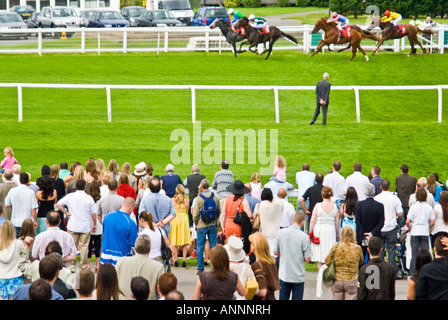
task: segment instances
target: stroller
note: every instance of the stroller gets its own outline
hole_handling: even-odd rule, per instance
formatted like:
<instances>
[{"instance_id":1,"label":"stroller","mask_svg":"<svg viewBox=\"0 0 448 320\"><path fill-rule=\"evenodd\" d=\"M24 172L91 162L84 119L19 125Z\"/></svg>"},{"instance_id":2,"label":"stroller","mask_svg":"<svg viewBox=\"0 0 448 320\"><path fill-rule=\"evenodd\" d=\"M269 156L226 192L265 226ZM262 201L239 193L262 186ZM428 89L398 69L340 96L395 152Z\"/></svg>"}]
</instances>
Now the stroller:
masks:
<instances>
[{"instance_id":1,"label":"stroller","mask_svg":"<svg viewBox=\"0 0 448 320\"><path fill-rule=\"evenodd\" d=\"M396 263L398 268L397 277L398 278L402 279L406 277L408 275L409 271L406 267L406 237L409 230L407 226L405 226L401 228L397 228L397 243L395 248L396 252Z\"/></svg>"}]
</instances>

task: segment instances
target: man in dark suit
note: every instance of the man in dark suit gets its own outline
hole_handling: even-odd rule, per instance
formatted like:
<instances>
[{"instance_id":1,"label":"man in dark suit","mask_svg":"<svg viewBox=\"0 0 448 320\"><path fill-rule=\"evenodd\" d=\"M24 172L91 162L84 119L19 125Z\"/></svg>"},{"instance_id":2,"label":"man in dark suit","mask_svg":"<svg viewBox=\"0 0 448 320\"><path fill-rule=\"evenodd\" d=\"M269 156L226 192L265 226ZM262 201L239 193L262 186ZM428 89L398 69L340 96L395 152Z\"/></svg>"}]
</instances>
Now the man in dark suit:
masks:
<instances>
[{"instance_id":1,"label":"man in dark suit","mask_svg":"<svg viewBox=\"0 0 448 320\"><path fill-rule=\"evenodd\" d=\"M356 204L355 214L356 228L356 236L357 242L362 248L364 257L367 251L367 242L372 236L381 237L381 230L384 224L384 208L383 204L373 199L375 192L375 188L373 184L367 184L365 192L367 199L360 201Z\"/></svg>"},{"instance_id":2,"label":"man in dark suit","mask_svg":"<svg viewBox=\"0 0 448 320\"><path fill-rule=\"evenodd\" d=\"M326 125L327 114L329 103L329 96L331 87L331 83L328 82L329 74L324 72L323 76L323 80L318 81L316 87L316 107L313 118L309 125L313 125L320 113L320 108L322 107L323 120L322 125Z\"/></svg>"}]
</instances>

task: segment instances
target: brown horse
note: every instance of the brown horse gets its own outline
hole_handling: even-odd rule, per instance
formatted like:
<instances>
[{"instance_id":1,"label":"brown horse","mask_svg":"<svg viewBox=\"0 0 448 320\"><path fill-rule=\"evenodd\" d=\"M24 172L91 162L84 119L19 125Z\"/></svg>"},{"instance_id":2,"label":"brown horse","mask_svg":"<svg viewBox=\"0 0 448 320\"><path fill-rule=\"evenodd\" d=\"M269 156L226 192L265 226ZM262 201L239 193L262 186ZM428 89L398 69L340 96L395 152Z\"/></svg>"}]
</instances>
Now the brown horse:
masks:
<instances>
[{"instance_id":1,"label":"brown horse","mask_svg":"<svg viewBox=\"0 0 448 320\"><path fill-rule=\"evenodd\" d=\"M236 30L243 28L247 40L240 45L240 51L243 44L250 44L249 50L253 52L257 52L250 49L255 47L259 44L269 42L268 50L267 48L259 55L262 55L267 52L268 53L265 59L266 61L272 52L273 46L276 41L281 38L284 38L298 45L298 41L292 36L283 32L278 28L274 26L269 26L269 33L260 33L259 30L251 26L249 22L248 18L244 17L238 20L234 26Z\"/></svg>"},{"instance_id":2,"label":"brown horse","mask_svg":"<svg viewBox=\"0 0 448 320\"><path fill-rule=\"evenodd\" d=\"M323 30L325 33L325 38L319 42L318 46L315 50L310 56L312 56L318 53L324 45L335 44L342 44L347 43L348 47L344 49L352 48L352 55L349 61L350 61L355 57L358 50L362 52L367 62L369 59L367 55L360 45L362 39L367 38L379 41L379 40L376 36L362 30L359 27L355 26L351 29L350 33L350 37L339 38L339 31L334 23L328 23L326 18L320 18L316 23L311 33L316 33L320 30Z\"/></svg>"},{"instance_id":3,"label":"brown horse","mask_svg":"<svg viewBox=\"0 0 448 320\"><path fill-rule=\"evenodd\" d=\"M367 29L367 30L371 30L376 27L380 27L382 30L382 36L381 40L377 43L376 47L372 53L374 55L383 43L385 41L392 39L398 39L407 36L411 47L411 51L409 55L416 52L415 43L417 43L421 48L424 54L426 54L426 49L422 45L418 39L417 35L420 33L433 34L433 33L430 29L426 29L422 30L416 26L409 24L404 24L405 28L405 32L399 32L395 31L394 25L390 22L384 22L378 17L374 17L371 22Z\"/></svg>"}]
</instances>

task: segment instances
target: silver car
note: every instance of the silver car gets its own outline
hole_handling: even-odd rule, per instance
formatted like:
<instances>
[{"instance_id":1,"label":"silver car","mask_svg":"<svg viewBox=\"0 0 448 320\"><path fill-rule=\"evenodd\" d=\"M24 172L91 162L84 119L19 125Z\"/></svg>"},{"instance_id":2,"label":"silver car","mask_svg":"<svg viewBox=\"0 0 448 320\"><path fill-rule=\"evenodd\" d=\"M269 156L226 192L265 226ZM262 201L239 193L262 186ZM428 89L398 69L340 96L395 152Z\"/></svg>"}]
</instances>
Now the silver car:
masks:
<instances>
[{"instance_id":1,"label":"silver car","mask_svg":"<svg viewBox=\"0 0 448 320\"><path fill-rule=\"evenodd\" d=\"M39 27L48 28L67 27L67 28L84 26L83 19L79 17L74 9L70 7L58 6L53 7L49 6L42 9L41 14L39 18Z\"/></svg>"},{"instance_id":2,"label":"silver car","mask_svg":"<svg viewBox=\"0 0 448 320\"><path fill-rule=\"evenodd\" d=\"M13 12L9 12L3 11L5 12L0 12L0 37L3 38L13 38L15 39L19 37L27 38L29 34L25 33L2 33L1 30L18 29L26 29L27 25L23 22L22 18L17 13Z\"/></svg>"}]
</instances>

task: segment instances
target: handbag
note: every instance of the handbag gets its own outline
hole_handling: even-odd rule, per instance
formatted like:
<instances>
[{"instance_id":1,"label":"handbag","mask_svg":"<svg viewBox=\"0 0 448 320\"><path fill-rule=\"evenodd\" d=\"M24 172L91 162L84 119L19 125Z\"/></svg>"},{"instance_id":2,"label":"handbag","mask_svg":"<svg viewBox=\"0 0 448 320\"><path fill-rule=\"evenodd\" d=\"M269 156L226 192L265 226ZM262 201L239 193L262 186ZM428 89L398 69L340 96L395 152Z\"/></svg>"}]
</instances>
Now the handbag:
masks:
<instances>
[{"instance_id":1,"label":"handbag","mask_svg":"<svg viewBox=\"0 0 448 320\"><path fill-rule=\"evenodd\" d=\"M313 232L310 232L309 235L310 241L315 244L320 244L320 240L319 237L315 237Z\"/></svg>"},{"instance_id":2,"label":"handbag","mask_svg":"<svg viewBox=\"0 0 448 320\"><path fill-rule=\"evenodd\" d=\"M245 286L246 292L246 297L245 295L246 300L252 300L256 293L259 286L257 281L252 277L248 278L247 278ZM246 271L247 264L244 262L245 263L243 273L243 275Z\"/></svg>"},{"instance_id":3,"label":"handbag","mask_svg":"<svg viewBox=\"0 0 448 320\"><path fill-rule=\"evenodd\" d=\"M158 229L161 235L161 241L162 243L161 248L162 260L165 261L169 261L172 257L172 252L170 248L165 244L163 237L163 235L160 229Z\"/></svg>"},{"instance_id":4,"label":"handbag","mask_svg":"<svg viewBox=\"0 0 448 320\"><path fill-rule=\"evenodd\" d=\"M337 243L333 251L330 264L327 267L323 274L323 280L327 282L330 282L334 280L335 278L336 273L335 268L335 263L334 259L335 253L337 249L338 244Z\"/></svg>"},{"instance_id":5,"label":"handbag","mask_svg":"<svg viewBox=\"0 0 448 320\"><path fill-rule=\"evenodd\" d=\"M242 219L243 212L239 212L240 207L244 199L245 198L243 198L235 213L233 220L234 223L240 225L242 224L242 221L243 217Z\"/></svg>"}]
</instances>

